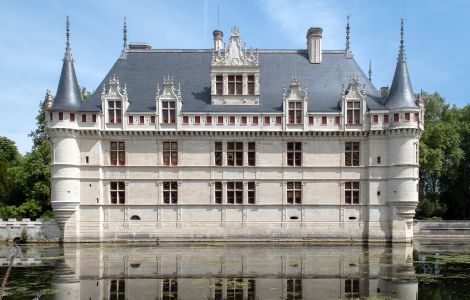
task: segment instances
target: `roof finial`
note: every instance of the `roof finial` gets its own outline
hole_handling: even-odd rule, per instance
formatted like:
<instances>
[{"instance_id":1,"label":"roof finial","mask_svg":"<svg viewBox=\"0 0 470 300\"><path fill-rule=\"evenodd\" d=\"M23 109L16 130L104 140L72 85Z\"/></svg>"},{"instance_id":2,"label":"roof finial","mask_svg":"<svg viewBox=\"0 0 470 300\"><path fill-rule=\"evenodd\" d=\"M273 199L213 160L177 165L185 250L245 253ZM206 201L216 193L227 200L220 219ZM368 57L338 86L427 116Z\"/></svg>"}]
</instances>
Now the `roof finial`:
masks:
<instances>
[{"instance_id":1,"label":"roof finial","mask_svg":"<svg viewBox=\"0 0 470 300\"><path fill-rule=\"evenodd\" d=\"M71 54L70 41L70 20L68 15L66 18L66 50L64 58L64 60L72 60Z\"/></svg>"},{"instance_id":2,"label":"roof finial","mask_svg":"<svg viewBox=\"0 0 470 300\"><path fill-rule=\"evenodd\" d=\"M398 59L401 63L402 62L406 60L405 54L404 43L404 33L403 18L401 18L401 22L400 37L400 42L399 55Z\"/></svg>"},{"instance_id":3,"label":"roof finial","mask_svg":"<svg viewBox=\"0 0 470 300\"><path fill-rule=\"evenodd\" d=\"M371 60L369 60L369 64L368 77L369 81L373 81L371 80L372 78L372 73Z\"/></svg>"},{"instance_id":4,"label":"roof finial","mask_svg":"<svg viewBox=\"0 0 470 300\"><path fill-rule=\"evenodd\" d=\"M346 33L346 51L349 51L350 49L350 27L351 29L349 21L350 20L350 16L348 14L347 18Z\"/></svg>"},{"instance_id":5,"label":"roof finial","mask_svg":"<svg viewBox=\"0 0 470 300\"><path fill-rule=\"evenodd\" d=\"M124 17L123 34L123 50L127 49L127 26L126 17Z\"/></svg>"}]
</instances>

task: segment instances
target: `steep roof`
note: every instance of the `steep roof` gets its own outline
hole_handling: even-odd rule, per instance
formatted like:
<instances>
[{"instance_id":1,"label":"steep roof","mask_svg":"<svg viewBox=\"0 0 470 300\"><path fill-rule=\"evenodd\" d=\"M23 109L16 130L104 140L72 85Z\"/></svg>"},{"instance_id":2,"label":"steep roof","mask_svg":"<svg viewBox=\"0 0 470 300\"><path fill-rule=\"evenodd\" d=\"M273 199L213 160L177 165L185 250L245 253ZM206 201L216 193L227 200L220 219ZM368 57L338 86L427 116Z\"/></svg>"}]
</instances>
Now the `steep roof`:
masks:
<instances>
[{"instance_id":1,"label":"steep roof","mask_svg":"<svg viewBox=\"0 0 470 300\"><path fill-rule=\"evenodd\" d=\"M118 59L105 78L89 99L82 107L81 111L99 111L101 107L101 92L104 84L109 83L109 78L115 74L122 84L126 84L129 101L128 112L150 112L155 110L155 98L158 83L162 84L164 76L171 75L176 85L180 82L183 103L182 112L282 112L282 101L283 89L288 87L293 76L299 77L302 86L308 86L308 112L334 112L340 110L339 104L342 87L346 87L352 75L359 78L359 83L365 85L367 105L369 109L385 109L375 88L367 78L354 59L346 57L344 51L323 51L323 59L321 64L310 64L306 50L259 50L260 86L260 98L259 105L211 105L210 76L210 70L212 55L212 50L137 50L130 49L122 58Z\"/></svg>"},{"instance_id":2,"label":"steep roof","mask_svg":"<svg viewBox=\"0 0 470 300\"><path fill-rule=\"evenodd\" d=\"M58 87L57 92L51 107L48 110L74 111L79 111L83 102L80 91L74 67L70 45L70 36L69 19L67 16L66 38L67 36L66 49L65 56L64 56L62 69Z\"/></svg>"}]
</instances>

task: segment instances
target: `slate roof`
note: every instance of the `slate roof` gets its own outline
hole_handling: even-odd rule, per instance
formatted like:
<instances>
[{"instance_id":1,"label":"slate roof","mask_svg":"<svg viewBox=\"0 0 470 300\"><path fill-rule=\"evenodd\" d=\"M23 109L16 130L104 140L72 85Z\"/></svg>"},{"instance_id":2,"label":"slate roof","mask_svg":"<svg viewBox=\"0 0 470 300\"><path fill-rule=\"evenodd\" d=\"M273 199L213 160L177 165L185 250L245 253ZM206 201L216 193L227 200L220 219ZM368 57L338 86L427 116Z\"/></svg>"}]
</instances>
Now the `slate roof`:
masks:
<instances>
[{"instance_id":1,"label":"slate roof","mask_svg":"<svg viewBox=\"0 0 470 300\"><path fill-rule=\"evenodd\" d=\"M358 77L360 85L365 84L367 105L369 109L386 109L381 100L378 92L365 75L353 58L345 58L345 51L323 51L322 64L310 64L306 50L259 50L260 84L260 105L211 105L210 88L210 69L213 50L127 50L124 56L117 60L107 75L86 103L82 104L81 111L99 111L101 107L101 93L103 84L108 84L109 78L115 74L119 79L122 87L126 83L129 102L128 112L148 112L155 111L155 98L158 82L162 86L164 76L172 75L176 86L180 82L183 103L181 112L281 112L283 89L289 87L292 77L297 76L300 80L302 87L307 86L308 90L308 112L333 112L340 111L339 103L341 96L342 86L347 87L351 76Z\"/></svg>"}]
</instances>

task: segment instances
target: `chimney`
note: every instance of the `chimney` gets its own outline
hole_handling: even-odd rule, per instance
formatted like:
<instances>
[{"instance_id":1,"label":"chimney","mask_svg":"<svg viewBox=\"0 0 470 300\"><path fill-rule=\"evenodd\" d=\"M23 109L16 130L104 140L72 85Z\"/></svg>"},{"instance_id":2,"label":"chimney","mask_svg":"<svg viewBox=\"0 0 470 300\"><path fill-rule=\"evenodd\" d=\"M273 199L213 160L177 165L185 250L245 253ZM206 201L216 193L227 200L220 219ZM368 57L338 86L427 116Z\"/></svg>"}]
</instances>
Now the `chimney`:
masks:
<instances>
[{"instance_id":1,"label":"chimney","mask_svg":"<svg viewBox=\"0 0 470 300\"><path fill-rule=\"evenodd\" d=\"M214 51L218 51L222 49L223 47L223 32L217 29L213 31L214 50Z\"/></svg>"},{"instance_id":2,"label":"chimney","mask_svg":"<svg viewBox=\"0 0 470 300\"><path fill-rule=\"evenodd\" d=\"M307 35L307 43L308 55L310 63L313 63L318 64L322 62L322 49L321 45L322 37L322 29L317 27L313 27L308 30Z\"/></svg>"},{"instance_id":3,"label":"chimney","mask_svg":"<svg viewBox=\"0 0 470 300\"><path fill-rule=\"evenodd\" d=\"M390 90L391 89L387 86L383 87L381 87L380 90L380 95L382 99L386 99L388 97Z\"/></svg>"}]
</instances>

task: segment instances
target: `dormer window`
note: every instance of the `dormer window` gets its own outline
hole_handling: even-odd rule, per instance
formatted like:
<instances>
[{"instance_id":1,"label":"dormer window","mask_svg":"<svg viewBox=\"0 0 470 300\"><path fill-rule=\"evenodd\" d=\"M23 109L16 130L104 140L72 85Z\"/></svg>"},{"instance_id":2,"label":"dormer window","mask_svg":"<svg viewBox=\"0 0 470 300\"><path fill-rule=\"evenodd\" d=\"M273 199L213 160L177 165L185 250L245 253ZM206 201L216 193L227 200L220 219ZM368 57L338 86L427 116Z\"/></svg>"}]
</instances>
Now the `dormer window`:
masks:
<instances>
[{"instance_id":1,"label":"dormer window","mask_svg":"<svg viewBox=\"0 0 470 300\"><path fill-rule=\"evenodd\" d=\"M289 120L289 124L301 124L302 122L302 102L300 101L290 101L288 105L289 106L288 111Z\"/></svg>"},{"instance_id":2,"label":"dormer window","mask_svg":"<svg viewBox=\"0 0 470 300\"><path fill-rule=\"evenodd\" d=\"M253 75L249 75L247 76L247 80L248 94L250 95L254 95L255 93L255 76Z\"/></svg>"},{"instance_id":3,"label":"dormer window","mask_svg":"<svg viewBox=\"0 0 470 300\"><path fill-rule=\"evenodd\" d=\"M241 95L242 93L243 79L242 75L232 75L228 76L228 94L231 95Z\"/></svg>"},{"instance_id":4,"label":"dormer window","mask_svg":"<svg viewBox=\"0 0 470 300\"><path fill-rule=\"evenodd\" d=\"M216 94L218 95L222 95L223 93L223 76L221 75L217 75L216 78Z\"/></svg>"},{"instance_id":5,"label":"dormer window","mask_svg":"<svg viewBox=\"0 0 470 300\"><path fill-rule=\"evenodd\" d=\"M109 123L121 123L122 103L122 101L120 100L108 100L108 117Z\"/></svg>"},{"instance_id":6,"label":"dormer window","mask_svg":"<svg viewBox=\"0 0 470 300\"><path fill-rule=\"evenodd\" d=\"M162 101L162 119L163 123L169 124L173 124L176 123L176 105L175 101Z\"/></svg>"},{"instance_id":7,"label":"dormer window","mask_svg":"<svg viewBox=\"0 0 470 300\"><path fill-rule=\"evenodd\" d=\"M358 101L351 101L347 102L347 124L351 124L355 125L360 124L360 115L361 117L360 102Z\"/></svg>"}]
</instances>

